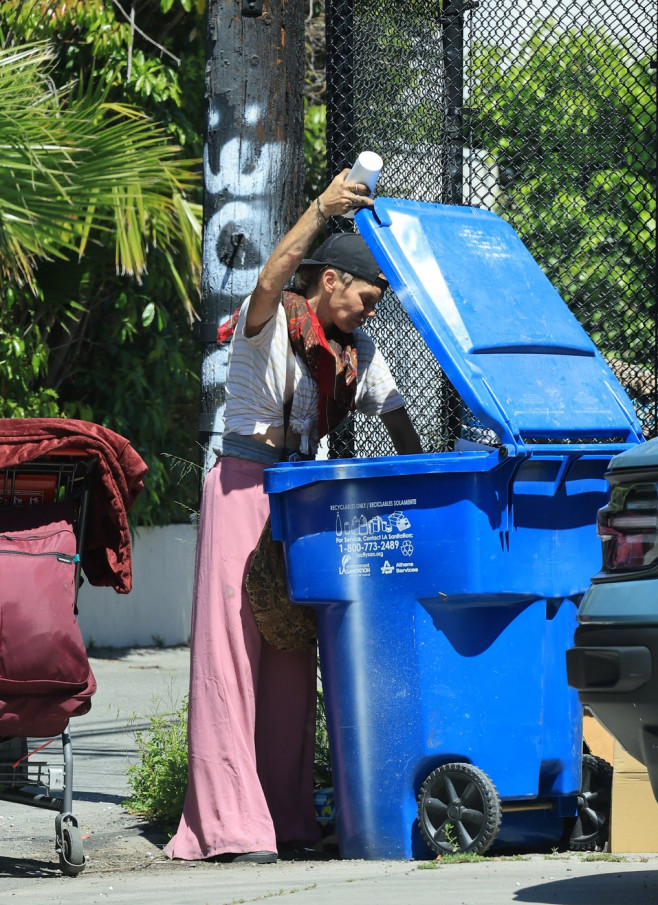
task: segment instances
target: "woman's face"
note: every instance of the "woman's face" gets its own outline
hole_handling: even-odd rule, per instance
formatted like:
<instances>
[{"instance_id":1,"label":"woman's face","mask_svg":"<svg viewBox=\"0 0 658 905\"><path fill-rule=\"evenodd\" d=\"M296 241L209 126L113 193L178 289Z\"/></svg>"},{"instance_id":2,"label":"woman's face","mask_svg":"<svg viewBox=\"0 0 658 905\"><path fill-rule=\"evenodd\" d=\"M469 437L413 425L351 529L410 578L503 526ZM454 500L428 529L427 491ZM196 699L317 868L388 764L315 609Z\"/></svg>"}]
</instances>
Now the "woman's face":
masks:
<instances>
[{"instance_id":1,"label":"woman's face","mask_svg":"<svg viewBox=\"0 0 658 905\"><path fill-rule=\"evenodd\" d=\"M349 333L363 325L368 317L375 317L375 306L382 296L382 290L367 281L354 277L352 281L346 286L337 274L328 301L328 312L330 321L340 330L345 333Z\"/></svg>"}]
</instances>

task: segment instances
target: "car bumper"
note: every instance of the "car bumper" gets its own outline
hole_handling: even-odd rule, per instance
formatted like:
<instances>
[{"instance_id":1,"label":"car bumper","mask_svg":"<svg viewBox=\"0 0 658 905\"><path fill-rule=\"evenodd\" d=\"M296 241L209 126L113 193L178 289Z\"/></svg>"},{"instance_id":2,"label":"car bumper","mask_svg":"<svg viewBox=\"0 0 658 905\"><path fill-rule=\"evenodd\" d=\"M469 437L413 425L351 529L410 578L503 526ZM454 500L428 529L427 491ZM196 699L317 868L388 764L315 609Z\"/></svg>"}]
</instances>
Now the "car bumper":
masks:
<instances>
[{"instance_id":1,"label":"car bumper","mask_svg":"<svg viewBox=\"0 0 658 905\"><path fill-rule=\"evenodd\" d=\"M567 672L569 684L578 690L581 702L589 707L598 719L620 742L631 755L647 766L654 795L658 801L658 622L650 624L625 626L617 624L598 625L582 623L575 632L575 646L567 651Z\"/></svg>"}]
</instances>

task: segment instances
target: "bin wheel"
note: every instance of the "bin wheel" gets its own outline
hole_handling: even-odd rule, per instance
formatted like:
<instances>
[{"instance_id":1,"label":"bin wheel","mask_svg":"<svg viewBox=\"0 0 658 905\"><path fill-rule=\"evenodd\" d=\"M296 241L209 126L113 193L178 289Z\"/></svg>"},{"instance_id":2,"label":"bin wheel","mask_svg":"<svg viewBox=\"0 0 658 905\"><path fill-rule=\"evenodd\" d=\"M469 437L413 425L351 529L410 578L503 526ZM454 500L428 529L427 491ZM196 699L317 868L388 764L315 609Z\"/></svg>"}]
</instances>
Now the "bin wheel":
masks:
<instances>
[{"instance_id":1,"label":"bin wheel","mask_svg":"<svg viewBox=\"0 0 658 905\"><path fill-rule=\"evenodd\" d=\"M500 801L496 788L488 776L478 768L466 763L450 763L437 768L427 777L420 790L418 801L418 814L421 833L431 848L441 854L450 854L458 852L482 853L488 849L498 832L502 817Z\"/></svg>"},{"instance_id":2,"label":"bin wheel","mask_svg":"<svg viewBox=\"0 0 658 905\"><path fill-rule=\"evenodd\" d=\"M59 856L60 868L65 875L70 876L75 876L84 869L86 862L84 854L80 832L77 826L71 825L63 825L61 831L61 842Z\"/></svg>"},{"instance_id":3,"label":"bin wheel","mask_svg":"<svg viewBox=\"0 0 658 905\"><path fill-rule=\"evenodd\" d=\"M582 759L582 777L581 790L578 796L578 804L577 815L570 835L569 848L573 851L592 851L598 848L602 849L608 839L613 769L607 761L593 755L585 754Z\"/></svg>"}]
</instances>

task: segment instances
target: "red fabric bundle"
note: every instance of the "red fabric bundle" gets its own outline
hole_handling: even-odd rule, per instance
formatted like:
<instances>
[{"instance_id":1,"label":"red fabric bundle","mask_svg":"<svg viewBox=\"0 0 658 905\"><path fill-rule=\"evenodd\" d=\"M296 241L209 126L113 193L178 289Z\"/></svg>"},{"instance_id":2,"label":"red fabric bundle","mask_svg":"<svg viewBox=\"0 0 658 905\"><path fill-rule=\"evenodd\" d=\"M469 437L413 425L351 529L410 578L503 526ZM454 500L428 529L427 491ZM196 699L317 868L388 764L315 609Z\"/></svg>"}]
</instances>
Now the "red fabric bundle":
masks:
<instances>
[{"instance_id":1,"label":"red fabric bundle","mask_svg":"<svg viewBox=\"0 0 658 905\"><path fill-rule=\"evenodd\" d=\"M54 452L71 450L97 459L91 496L89 521L81 553L83 569L88 580L93 586L111 586L119 593L128 593L132 586L132 568L130 535L127 513L142 489L147 466L125 438L114 432L97 424L74 419L0 419L0 469L29 462Z\"/></svg>"}]
</instances>

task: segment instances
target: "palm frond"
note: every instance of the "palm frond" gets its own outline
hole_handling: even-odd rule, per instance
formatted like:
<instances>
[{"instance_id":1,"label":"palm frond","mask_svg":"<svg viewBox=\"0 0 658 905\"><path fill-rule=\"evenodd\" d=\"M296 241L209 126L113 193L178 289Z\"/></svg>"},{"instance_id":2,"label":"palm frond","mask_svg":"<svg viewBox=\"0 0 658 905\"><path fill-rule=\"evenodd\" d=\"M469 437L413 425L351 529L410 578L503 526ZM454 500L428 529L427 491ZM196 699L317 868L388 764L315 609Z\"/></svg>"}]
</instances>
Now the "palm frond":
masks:
<instances>
[{"instance_id":1,"label":"palm frond","mask_svg":"<svg viewBox=\"0 0 658 905\"><path fill-rule=\"evenodd\" d=\"M195 269L199 255L198 211L180 202L183 196L200 181L195 162L178 159L179 148L169 142L164 130L136 110L121 104L107 103L103 92L93 84L58 93L50 85L47 74L53 55L48 45L37 44L0 51L0 270L20 282L35 287L35 272L40 260L84 254L90 241L115 241L117 272L141 277L146 271L149 249L157 246L174 260L181 253Z\"/></svg>"}]
</instances>

